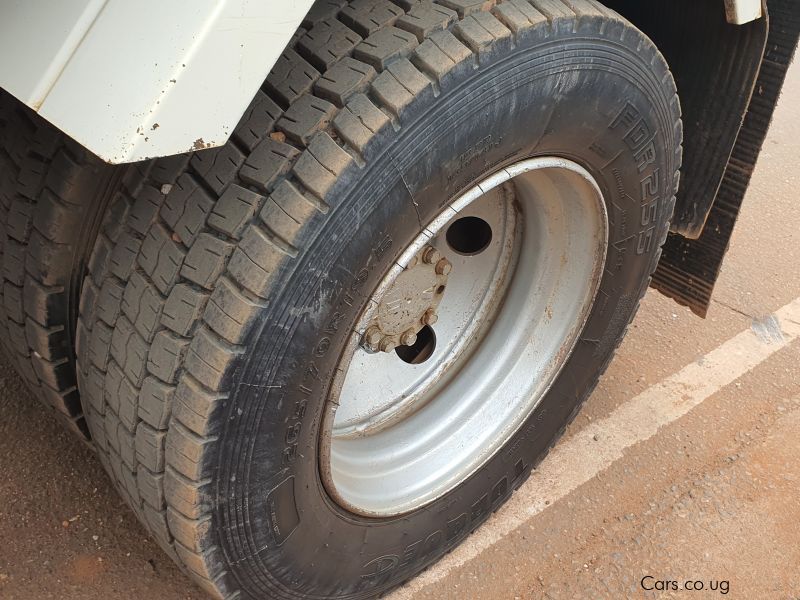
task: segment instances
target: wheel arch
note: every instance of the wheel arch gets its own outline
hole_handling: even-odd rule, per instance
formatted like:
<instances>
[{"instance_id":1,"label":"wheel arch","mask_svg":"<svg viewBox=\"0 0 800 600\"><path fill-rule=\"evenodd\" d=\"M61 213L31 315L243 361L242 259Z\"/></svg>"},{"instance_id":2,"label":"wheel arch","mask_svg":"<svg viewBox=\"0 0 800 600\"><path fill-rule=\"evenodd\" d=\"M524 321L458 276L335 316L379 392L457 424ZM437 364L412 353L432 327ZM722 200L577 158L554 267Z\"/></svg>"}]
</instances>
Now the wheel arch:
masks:
<instances>
[{"instance_id":1,"label":"wheel arch","mask_svg":"<svg viewBox=\"0 0 800 600\"><path fill-rule=\"evenodd\" d=\"M682 105L684 128L684 159L674 218L658 269L653 278L653 287L705 317L730 238L781 91L786 73L797 45L800 31L800 8L790 0L767 0L764 18L739 26L728 24L721 6L705 2L658 0L645 3L634 0L606 0L608 4L645 32L664 54L674 75Z\"/></svg>"}]
</instances>

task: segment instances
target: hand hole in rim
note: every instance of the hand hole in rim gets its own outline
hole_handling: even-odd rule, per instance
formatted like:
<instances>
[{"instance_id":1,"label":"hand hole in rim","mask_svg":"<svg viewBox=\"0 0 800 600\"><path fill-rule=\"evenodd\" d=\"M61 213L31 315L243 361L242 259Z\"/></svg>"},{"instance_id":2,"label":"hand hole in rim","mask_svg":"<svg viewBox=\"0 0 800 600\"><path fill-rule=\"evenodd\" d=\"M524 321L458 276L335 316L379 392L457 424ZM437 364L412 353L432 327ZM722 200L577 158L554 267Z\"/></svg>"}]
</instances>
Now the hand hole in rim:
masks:
<instances>
[{"instance_id":1,"label":"hand hole in rim","mask_svg":"<svg viewBox=\"0 0 800 600\"><path fill-rule=\"evenodd\" d=\"M419 332L415 343L410 346L399 346L394 350L400 359L409 364L421 364L431 357L436 347L436 337L432 327L425 325Z\"/></svg>"},{"instance_id":2,"label":"hand hole in rim","mask_svg":"<svg viewBox=\"0 0 800 600\"><path fill-rule=\"evenodd\" d=\"M446 233L446 240L449 246L456 252L463 255L473 255L478 254L487 248L492 240L492 230L490 225L484 220L475 216L468 216L459 219L452 223Z\"/></svg>"}]
</instances>

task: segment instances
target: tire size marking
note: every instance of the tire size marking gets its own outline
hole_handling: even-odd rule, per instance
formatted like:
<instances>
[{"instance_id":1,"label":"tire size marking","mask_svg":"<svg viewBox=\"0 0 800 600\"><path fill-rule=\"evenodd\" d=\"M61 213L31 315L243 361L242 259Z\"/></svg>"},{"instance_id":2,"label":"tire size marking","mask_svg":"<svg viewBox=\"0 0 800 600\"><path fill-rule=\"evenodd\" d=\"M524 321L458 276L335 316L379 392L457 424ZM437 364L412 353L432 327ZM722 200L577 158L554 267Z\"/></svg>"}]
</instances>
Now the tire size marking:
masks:
<instances>
[{"instance_id":1,"label":"tire size marking","mask_svg":"<svg viewBox=\"0 0 800 600\"><path fill-rule=\"evenodd\" d=\"M610 124L609 129L613 131L624 131L623 140L637 167L640 177L640 213L639 224L641 228L636 237L635 251L638 256L651 252L656 230L660 200L659 179L660 169L654 167L658 158L655 142L656 134L655 129L648 124L638 109L627 101L624 106ZM620 178L616 176L618 187L620 186Z\"/></svg>"},{"instance_id":2,"label":"tire size marking","mask_svg":"<svg viewBox=\"0 0 800 600\"><path fill-rule=\"evenodd\" d=\"M442 527L409 544L398 554L388 554L380 556L365 563L362 568L360 590L381 586L394 576L405 570L412 571L443 546L451 548L457 545L463 538L477 527L495 510L501 505L510 494L523 481L529 466L520 458L515 464L511 473L503 476L465 511L445 521Z\"/></svg>"},{"instance_id":3,"label":"tire size marking","mask_svg":"<svg viewBox=\"0 0 800 600\"><path fill-rule=\"evenodd\" d=\"M393 243L392 238L387 234L375 246L365 267L358 270L343 291L338 293L339 298L332 313L322 329L322 335L312 347L312 359L304 369L302 380L297 389L302 399L295 401L294 406L286 425L281 462L284 467L291 466L297 458L300 438L309 401L312 396L323 393L319 367L314 361L324 359L332 346L332 337L339 333L342 323L346 316L347 307L353 307L365 283Z\"/></svg>"}]
</instances>

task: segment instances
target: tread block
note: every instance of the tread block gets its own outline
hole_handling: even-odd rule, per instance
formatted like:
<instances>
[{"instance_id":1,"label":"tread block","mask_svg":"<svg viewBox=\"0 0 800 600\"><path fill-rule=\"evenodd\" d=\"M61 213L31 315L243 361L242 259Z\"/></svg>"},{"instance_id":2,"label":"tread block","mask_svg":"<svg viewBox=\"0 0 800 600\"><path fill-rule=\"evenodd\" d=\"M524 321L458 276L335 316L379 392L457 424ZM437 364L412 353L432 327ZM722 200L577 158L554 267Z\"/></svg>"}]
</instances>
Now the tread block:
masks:
<instances>
[{"instance_id":1,"label":"tread block","mask_svg":"<svg viewBox=\"0 0 800 600\"><path fill-rule=\"evenodd\" d=\"M302 26L308 29L319 21L335 17L340 10L345 6L347 0L317 0L311 7L303 21Z\"/></svg>"},{"instance_id":2,"label":"tread block","mask_svg":"<svg viewBox=\"0 0 800 600\"><path fill-rule=\"evenodd\" d=\"M138 516L139 504L139 493L133 473L137 466L135 442L135 435L130 431L120 422L117 428L117 438L118 444L117 449L122 463L119 470L120 481L128 495L127 499Z\"/></svg>"},{"instance_id":3,"label":"tread block","mask_svg":"<svg viewBox=\"0 0 800 600\"><path fill-rule=\"evenodd\" d=\"M251 151L272 131L275 123L282 113L282 109L262 91L259 89L235 129L232 136L237 142Z\"/></svg>"},{"instance_id":4,"label":"tread block","mask_svg":"<svg viewBox=\"0 0 800 600\"><path fill-rule=\"evenodd\" d=\"M27 317L32 318L44 326L48 326L68 322L69 317L67 309L67 298L62 286L50 287L43 285L31 277L27 277L23 290L23 299Z\"/></svg>"},{"instance_id":5,"label":"tread block","mask_svg":"<svg viewBox=\"0 0 800 600\"><path fill-rule=\"evenodd\" d=\"M168 425L175 392L174 386L169 385L152 376L147 376L143 382L139 397L139 406L138 415L140 419L155 429L166 429Z\"/></svg>"},{"instance_id":6,"label":"tread block","mask_svg":"<svg viewBox=\"0 0 800 600\"><path fill-rule=\"evenodd\" d=\"M382 73L376 78L372 85L373 91L382 104L394 114L399 117L414 99L420 96L426 88L432 89L432 82L407 59L402 59L393 63Z\"/></svg>"},{"instance_id":7,"label":"tread block","mask_svg":"<svg viewBox=\"0 0 800 600\"><path fill-rule=\"evenodd\" d=\"M336 183L339 177L352 162L352 157L344 150L337 145L327 133L322 132L315 136L306 151L301 154L294 167L293 173L302 184L317 197L324 201L329 191Z\"/></svg>"},{"instance_id":8,"label":"tread block","mask_svg":"<svg viewBox=\"0 0 800 600\"><path fill-rule=\"evenodd\" d=\"M24 245L10 239L6 239L3 249L3 275L6 280L19 287L24 284L26 250Z\"/></svg>"},{"instance_id":9,"label":"tread block","mask_svg":"<svg viewBox=\"0 0 800 600\"><path fill-rule=\"evenodd\" d=\"M335 106L325 100L307 94L289 107L277 124L277 128L286 134L288 139L305 146L314 134L328 126L335 112Z\"/></svg>"},{"instance_id":10,"label":"tread block","mask_svg":"<svg viewBox=\"0 0 800 600\"><path fill-rule=\"evenodd\" d=\"M393 23L404 14L403 9L388 0L352 0L340 12L339 17L341 21L361 35L366 37Z\"/></svg>"},{"instance_id":11,"label":"tread block","mask_svg":"<svg viewBox=\"0 0 800 600\"><path fill-rule=\"evenodd\" d=\"M160 213L165 223L169 225L173 232L172 238L176 241L191 246L200 230L202 229L215 201L191 175L183 174L169 191L161 208ZM228 158L221 158L220 163L226 163ZM229 143L224 148L232 147ZM233 171L237 170L238 166Z\"/></svg>"},{"instance_id":12,"label":"tread block","mask_svg":"<svg viewBox=\"0 0 800 600\"><path fill-rule=\"evenodd\" d=\"M392 0L395 4L402 8L406 12L410 10L415 6L420 3L428 0Z\"/></svg>"},{"instance_id":13,"label":"tread block","mask_svg":"<svg viewBox=\"0 0 800 600\"><path fill-rule=\"evenodd\" d=\"M285 250L281 248L270 233L262 228L255 225L251 225L245 234L237 249L243 252L256 265L264 269L272 268L278 265L281 260L286 256Z\"/></svg>"},{"instance_id":14,"label":"tread block","mask_svg":"<svg viewBox=\"0 0 800 600\"><path fill-rule=\"evenodd\" d=\"M338 20L333 18L319 22L300 38L297 45L298 51L308 59L312 65L322 72L328 69L340 59L348 55L358 43L362 41L362 37Z\"/></svg>"},{"instance_id":15,"label":"tread block","mask_svg":"<svg viewBox=\"0 0 800 600\"><path fill-rule=\"evenodd\" d=\"M305 94L310 91L320 74L315 68L292 49L286 49L273 67L264 85L266 91L285 107L289 106Z\"/></svg>"},{"instance_id":16,"label":"tread block","mask_svg":"<svg viewBox=\"0 0 800 600\"><path fill-rule=\"evenodd\" d=\"M235 239L239 239L246 225L254 216L264 197L259 194L231 183L227 188L210 213L207 224L214 229ZM243 179L248 166L246 162L240 173ZM254 179L251 175L250 183ZM252 153L248 160L252 159Z\"/></svg>"},{"instance_id":17,"label":"tread block","mask_svg":"<svg viewBox=\"0 0 800 600\"><path fill-rule=\"evenodd\" d=\"M64 286L65 273L70 271L72 264L71 258L72 250L70 246L53 243L34 228L31 233L27 246L27 255L24 262L27 273L40 281L43 285L52 286Z\"/></svg>"},{"instance_id":18,"label":"tread block","mask_svg":"<svg viewBox=\"0 0 800 600\"><path fill-rule=\"evenodd\" d=\"M566 5L562 0L531 0L533 6L550 20L562 18L571 18L575 16L575 14L571 8Z\"/></svg>"},{"instance_id":19,"label":"tread block","mask_svg":"<svg viewBox=\"0 0 800 600\"><path fill-rule=\"evenodd\" d=\"M494 51L510 49L511 31L489 13L476 13L464 19L455 26L454 31L462 41L466 44L476 53L481 53L489 49Z\"/></svg>"},{"instance_id":20,"label":"tread block","mask_svg":"<svg viewBox=\"0 0 800 600\"><path fill-rule=\"evenodd\" d=\"M222 277L210 298L203 317L208 326L227 341L233 344L239 344L243 342L253 323L267 303L253 301L246 297L230 279Z\"/></svg>"},{"instance_id":21,"label":"tread block","mask_svg":"<svg viewBox=\"0 0 800 600\"><path fill-rule=\"evenodd\" d=\"M228 265L228 272L239 285L254 294L262 298L268 298L269 290L273 277L280 265L281 261L285 258L285 254L277 248L270 250L271 256L262 264L257 263L241 248L235 248Z\"/></svg>"},{"instance_id":22,"label":"tread block","mask_svg":"<svg viewBox=\"0 0 800 600\"><path fill-rule=\"evenodd\" d=\"M213 438L196 436L177 421L169 429L166 442L166 460L170 466L184 476L196 482L200 481L211 474L212 466L209 462L208 452L204 452L205 447L214 442Z\"/></svg>"},{"instance_id":23,"label":"tread block","mask_svg":"<svg viewBox=\"0 0 800 600\"><path fill-rule=\"evenodd\" d=\"M163 309L163 300L157 289L139 272L134 272L130 279L124 293L121 308L124 313L142 337L147 341L151 341L158 327Z\"/></svg>"},{"instance_id":24,"label":"tread block","mask_svg":"<svg viewBox=\"0 0 800 600\"><path fill-rule=\"evenodd\" d=\"M84 402L88 401L91 410L94 410L98 416L102 416L105 411L105 400L104 396L105 382L105 378L102 372L93 366L89 366L85 376L82 380L81 392ZM90 422L94 423L94 419Z\"/></svg>"},{"instance_id":25,"label":"tread block","mask_svg":"<svg viewBox=\"0 0 800 600\"><path fill-rule=\"evenodd\" d=\"M452 69L462 64L471 64L466 62L473 56L471 51L448 31L435 34L428 39L415 50L414 62L424 71L440 82Z\"/></svg>"},{"instance_id":26,"label":"tread block","mask_svg":"<svg viewBox=\"0 0 800 600\"><path fill-rule=\"evenodd\" d=\"M204 327L200 327L190 343L187 351L184 365L187 371L198 381L210 389L221 389L228 382L234 365L243 349L233 347L219 339L214 333Z\"/></svg>"},{"instance_id":27,"label":"tread block","mask_svg":"<svg viewBox=\"0 0 800 600\"><path fill-rule=\"evenodd\" d=\"M337 106L342 107L350 96L356 93L364 91L368 88L370 82L377 74L372 66L349 57L345 57L329 69L318 81L315 87L315 94L332 102Z\"/></svg>"},{"instance_id":28,"label":"tread block","mask_svg":"<svg viewBox=\"0 0 800 600\"><path fill-rule=\"evenodd\" d=\"M138 421L138 390L132 386L119 366L116 362L111 362L105 377L104 388L106 403L114 412L118 420L128 431L133 432Z\"/></svg>"},{"instance_id":29,"label":"tread block","mask_svg":"<svg viewBox=\"0 0 800 600\"><path fill-rule=\"evenodd\" d=\"M378 70L383 70L392 61L408 56L418 44L416 36L411 33L395 27L387 27L371 35L356 47L353 55L356 59L369 64Z\"/></svg>"},{"instance_id":30,"label":"tread block","mask_svg":"<svg viewBox=\"0 0 800 600\"><path fill-rule=\"evenodd\" d=\"M34 353L30 353L30 361L37 378L44 388L49 387L59 396L62 394L57 390L64 390L76 386L76 380L74 371L68 359L64 359L54 362L50 362ZM57 408L62 408L60 402L56 402Z\"/></svg>"},{"instance_id":31,"label":"tread block","mask_svg":"<svg viewBox=\"0 0 800 600\"><path fill-rule=\"evenodd\" d=\"M111 355L122 369L125 374L135 385L140 386L146 371L145 367L147 358L148 345L142 337L138 334L130 321L123 316L118 320L113 332L111 343Z\"/></svg>"},{"instance_id":32,"label":"tread block","mask_svg":"<svg viewBox=\"0 0 800 600\"><path fill-rule=\"evenodd\" d=\"M110 349L113 336L113 330L102 322L96 322L92 330L89 345L89 356L92 363L97 369L105 370L110 354Z\"/></svg>"},{"instance_id":33,"label":"tread block","mask_svg":"<svg viewBox=\"0 0 800 600\"><path fill-rule=\"evenodd\" d=\"M65 248L69 248L74 241L74 232L83 219L82 211L76 210L76 206L66 204L49 191L45 189L39 197L32 219L33 228L39 232L48 242L60 245Z\"/></svg>"},{"instance_id":34,"label":"tread block","mask_svg":"<svg viewBox=\"0 0 800 600\"><path fill-rule=\"evenodd\" d=\"M44 176L48 167L47 161L34 155L27 155L21 162L19 172L17 176L17 190L18 194L24 197L35 201L39 195L44 184ZM22 150L28 150L30 144L22 144Z\"/></svg>"},{"instance_id":35,"label":"tread block","mask_svg":"<svg viewBox=\"0 0 800 600\"><path fill-rule=\"evenodd\" d=\"M104 281L98 294L96 302L93 307L96 311L94 314L107 325L112 326L115 324L120 312L125 290L125 286L120 281L115 278L109 278Z\"/></svg>"},{"instance_id":36,"label":"tread block","mask_svg":"<svg viewBox=\"0 0 800 600\"><path fill-rule=\"evenodd\" d=\"M7 236L21 243L27 242L32 226L34 207L34 202L25 198L15 197L12 201L6 217L5 227Z\"/></svg>"},{"instance_id":37,"label":"tread block","mask_svg":"<svg viewBox=\"0 0 800 600\"><path fill-rule=\"evenodd\" d=\"M136 474L137 478L137 485L141 498L148 506L144 507L145 516L150 527L156 532L160 531L162 525L157 519L154 523L149 513L165 510L166 506L164 491L164 480L165 476L162 472L154 473L140 466L137 470ZM137 437L137 457L139 456L138 451L139 447Z\"/></svg>"},{"instance_id":38,"label":"tread block","mask_svg":"<svg viewBox=\"0 0 800 600\"><path fill-rule=\"evenodd\" d=\"M522 34L536 26L547 22L547 18L542 13L537 10L526 0L507 0L493 8L493 14L503 23L516 35Z\"/></svg>"},{"instance_id":39,"label":"tread block","mask_svg":"<svg viewBox=\"0 0 800 600\"><path fill-rule=\"evenodd\" d=\"M135 266L137 257L141 248L142 240L128 232L124 231L118 236L116 244L111 252L108 262L108 266L111 273L123 281L128 279Z\"/></svg>"},{"instance_id":40,"label":"tread block","mask_svg":"<svg viewBox=\"0 0 800 600\"><path fill-rule=\"evenodd\" d=\"M136 455L138 463L151 472L159 472L164 470L165 463L164 456L165 441L167 433L166 431L158 431L143 422L136 427L135 440Z\"/></svg>"},{"instance_id":41,"label":"tread block","mask_svg":"<svg viewBox=\"0 0 800 600\"><path fill-rule=\"evenodd\" d=\"M172 384L176 383L178 372L189 344L189 340L175 335L169 331L163 330L156 334L150 347L147 359L147 371L165 383Z\"/></svg>"},{"instance_id":42,"label":"tread block","mask_svg":"<svg viewBox=\"0 0 800 600\"><path fill-rule=\"evenodd\" d=\"M274 185L278 178L288 172L291 162L300 152L293 146L268 138L260 142L245 162L240 172L240 176L243 181L252 185L264 193L268 193ZM235 200L243 199L242 201L248 204L260 202L260 196L254 197L245 192L237 186L232 186L235 190L235 196L226 198L226 206L231 206ZM229 194L227 189L223 197L224 199ZM243 212L246 207L239 207ZM240 228L242 224L240 220Z\"/></svg>"},{"instance_id":43,"label":"tread block","mask_svg":"<svg viewBox=\"0 0 800 600\"><path fill-rule=\"evenodd\" d=\"M108 262L115 247L104 233L100 232L94 242L94 248L92 248L92 253L89 257L89 262L87 269L90 278L97 278L99 273L105 273ZM103 282L98 279L94 283L98 286Z\"/></svg>"},{"instance_id":44,"label":"tread block","mask_svg":"<svg viewBox=\"0 0 800 600\"><path fill-rule=\"evenodd\" d=\"M229 181L233 179L246 156L233 144L228 143L217 148L201 150L194 153L190 162L191 167L195 172L216 194L220 194Z\"/></svg>"},{"instance_id":45,"label":"tread block","mask_svg":"<svg viewBox=\"0 0 800 600\"><path fill-rule=\"evenodd\" d=\"M156 183L161 185L174 183L177 179L185 170L191 158L192 154L179 154L171 156L162 157L155 160L149 174Z\"/></svg>"},{"instance_id":46,"label":"tread block","mask_svg":"<svg viewBox=\"0 0 800 600\"><path fill-rule=\"evenodd\" d=\"M44 359L51 362L59 361L63 359L69 359L72 355L69 342L63 325L59 325L49 328L44 327L30 318L25 321L27 343L31 350L38 354Z\"/></svg>"},{"instance_id":47,"label":"tread block","mask_svg":"<svg viewBox=\"0 0 800 600\"><path fill-rule=\"evenodd\" d=\"M3 287L3 302L7 318L11 319L17 323L23 324L25 320L25 314L23 298L23 288L6 281Z\"/></svg>"},{"instance_id":48,"label":"tread block","mask_svg":"<svg viewBox=\"0 0 800 600\"><path fill-rule=\"evenodd\" d=\"M431 33L444 30L457 19L457 13L451 9L429 2L423 2L416 5L405 15L398 19L396 26L412 33L416 36L421 44Z\"/></svg>"},{"instance_id":49,"label":"tread block","mask_svg":"<svg viewBox=\"0 0 800 600\"><path fill-rule=\"evenodd\" d=\"M438 3L457 12L460 18L464 18L470 15L491 9L496 4L496 0L437 0Z\"/></svg>"},{"instance_id":50,"label":"tread block","mask_svg":"<svg viewBox=\"0 0 800 600\"><path fill-rule=\"evenodd\" d=\"M212 499L210 485L206 483L196 483L179 474L173 469L168 469L164 482L165 486L164 493L171 507L185 517L192 519L197 519L206 515L212 506Z\"/></svg>"},{"instance_id":51,"label":"tread block","mask_svg":"<svg viewBox=\"0 0 800 600\"><path fill-rule=\"evenodd\" d=\"M96 169L90 168L83 169L82 167L85 163L85 156L81 159L74 158L62 147L56 151L44 177L44 187L60 198L62 202L71 205L79 210L82 205L81 198L75 194L74 188L95 177L97 173ZM82 155L86 151L80 151Z\"/></svg>"},{"instance_id":52,"label":"tread block","mask_svg":"<svg viewBox=\"0 0 800 600\"><path fill-rule=\"evenodd\" d=\"M206 389L192 377L182 377L175 391L175 402L173 408L174 418L178 420L189 430L200 436L206 436L216 433L210 429L217 411L224 410L228 397L227 395L219 392L212 392Z\"/></svg>"},{"instance_id":53,"label":"tread block","mask_svg":"<svg viewBox=\"0 0 800 600\"><path fill-rule=\"evenodd\" d=\"M74 382L75 378L71 368L69 374L71 385L62 389L61 391L54 389L45 384L40 387L39 391L47 406L55 409L58 413L68 418L62 422L70 428L70 422L75 433L81 433L80 426L75 420L82 414L81 401ZM34 360L34 369L41 368L41 365L37 368Z\"/></svg>"},{"instance_id":54,"label":"tread block","mask_svg":"<svg viewBox=\"0 0 800 600\"><path fill-rule=\"evenodd\" d=\"M202 233L193 244L185 258L180 273L184 278L206 289L213 289L216 281L224 270L227 260L234 248L233 244L224 241L208 233Z\"/></svg>"},{"instance_id":55,"label":"tread block","mask_svg":"<svg viewBox=\"0 0 800 600\"><path fill-rule=\"evenodd\" d=\"M351 98L347 105L335 118L333 124L338 134L363 155L369 142L374 138L375 134L390 122L388 116L376 106L363 94L357 94Z\"/></svg>"},{"instance_id":56,"label":"tread block","mask_svg":"<svg viewBox=\"0 0 800 600\"><path fill-rule=\"evenodd\" d=\"M155 221L160 208L164 201L165 195L151 186L143 186L132 206L128 218L127 225L133 230L141 235L145 235L149 228Z\"/></svg>"},{"instance_id":57,"label":"tread block","mask_svg":"<svg viewBox=\"0 0 800 600\"><path fill-rule=\"evenodd\" d=\"M303 225L314 213L318 211L316 206L302 195L293 184L288 181L283 181L274 191L265 203L260 213L261 220L270 230L290 244L294 245Z\"/></svg>"},{"instance_id":58,"label":"tread block","mask_svg":"<svg viewBox=\"0 0 800 600\"><path fill-rule=\"evenodd\" d=\"M158 223L151 228L142 245L138 260L139 264L151 279L162 294L167 294L176 282L185 254L172 239L166 229Z\"/></svg>"},{"instance_id":59,"label":"tread block","mask_svg":"<svg viewBox=\"0 0 800 600\"><path fill-rule=\"evenodd\" d=\"M186 284L178 284L171 291L165 303L161 319L161 324L180 336L188 337L204 309L209 295L196 290Z\"/></svg>"}]
</instances>

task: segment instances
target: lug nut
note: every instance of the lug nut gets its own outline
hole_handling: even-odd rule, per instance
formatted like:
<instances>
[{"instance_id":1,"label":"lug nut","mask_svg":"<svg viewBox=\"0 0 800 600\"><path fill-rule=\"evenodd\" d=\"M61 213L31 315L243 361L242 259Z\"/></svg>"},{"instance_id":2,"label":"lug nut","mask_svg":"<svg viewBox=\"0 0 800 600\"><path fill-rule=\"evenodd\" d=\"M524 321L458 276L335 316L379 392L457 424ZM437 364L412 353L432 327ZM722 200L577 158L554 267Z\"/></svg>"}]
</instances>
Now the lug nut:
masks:
<instances>
[{"instance_id":1,"label":"lug nut","mask_svg":"<svg viewBox=\"0 0 800 600\"><path fill-rule=\"evenodd\" d=\"M381 341L382 337L382 333L378 327L374 325L367 329L364 335L364 341L371 349L376 349Z\"/></svg>"},{"instance_id":2,"label":"lug nut","mask_svg":"<svg viewBox=\"0 0 800 600\"><path fill-rule=\"evenodd\" d=\"M412 268L418 265L419 259L417 255L414 255L409 261L406 267L408 269Z\"/></svg>"},{"instance_id":3,"label":"lug nut","mask_svg":"<svg viewBox=\"0 0 800 600\"><path fill-rule=\"evenodd\" d=\"M422 257L424 262L428 264L434 264L438 262L441 257L440 253L432 246L428 246L424 251Z\"/></svg>"},{"instance_id":4,"label":"lug nut","mask_svg":"<svg viewBox=\"0 0 800 600\"><path fill-rule=\"evenodd\" d=\"M433 309L428 309L423 316L422 320L424 324L430 326L434 324L438 321L438 316Z\"/></svg>"},{"instance_id":5,"label":"lug nut","mask_svg":"<svg viewBox=\"0 0 800 600\"><path fill-rule=\"evenodd\" d=\"M385 352L390 352L396 348L396 345L393 339L386 337L380 343L380 351Z\"/></svg>"},{"instance_id":6,"label":"lug nut","mask_svg":"<svg viewBox=\"0 0 800 600\"><path fill-rule=\"evenodd\" d=\"M436 263L435 272L440 275L445 275L449 274L452 269L452 265L446 258L442 258Z\"/></svg>"},{"instance_id":7,"label":"lug nut","mask_svg":"<svg viewBox=\"0 0 800 600\"><path fill-rule=\"evenodd\" d=\"M400 343L405 346L412 346L416 343L417 339L417 335L413 330L409 330L402 334L400 339Z\"/></svg>"}]
</instances>

